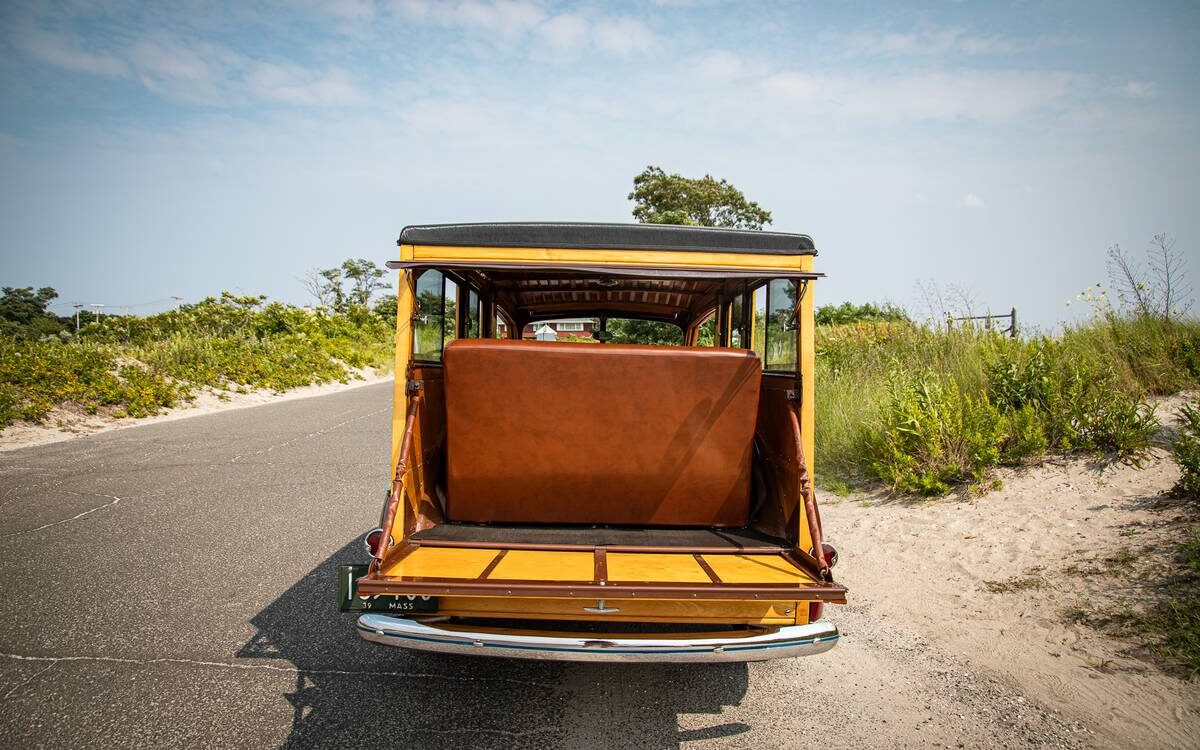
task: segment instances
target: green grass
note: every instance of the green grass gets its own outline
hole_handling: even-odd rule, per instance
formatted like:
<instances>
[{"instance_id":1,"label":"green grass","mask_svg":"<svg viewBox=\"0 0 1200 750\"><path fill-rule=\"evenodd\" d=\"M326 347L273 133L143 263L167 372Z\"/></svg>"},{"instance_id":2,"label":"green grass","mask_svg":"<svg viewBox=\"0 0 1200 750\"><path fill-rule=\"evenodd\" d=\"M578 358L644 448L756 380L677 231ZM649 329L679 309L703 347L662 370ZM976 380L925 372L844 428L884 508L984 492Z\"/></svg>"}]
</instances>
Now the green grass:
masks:
<instances>
[{"instance_id":1,"label":"green grass","mask_svg":"<svg viewBox=\"0 0 1200 750\"><path fill-rule=\"evenodd\" d=\"M351 368L390 367L394 353L392 323L362 308L343 314L315 312L276 303L262 305L262 298L226 295L142 319L111 317L84 327L80 335L65 341L57 337L35 340L0 335L0 428L19 420L43 423L55 407L70 406L92 414L105 409L117 415L147 416L191 398L199 387L239 391L256 388L280 391L313 383L346 382L352 377Z\"/></svg>"},{"instance_id":2,"label":"green grass","mask_svg":"<svg viewBox=\"0 0 1200 750\"><path fill-rule=\"evenodd\" d=\"M1193 399L1191 403L1185 405L1178 411L1179 433L1172 447L1172 454L1181 471L1181 476L1175 488L1176 494L1200 502L1200 399Z\"/></svg>"},{"instance_id":3,"label":"green grass","mask_svg":"<svg viewBox=\"0 0 1200 750\"><path fill-rule=\"evenodd\" d=\"M1070 620L1139 642L1166 668L1179 671L1185 678L1194 679L1200 676L1200 533L1193 529L1172 551L1168 570L1155 572L1155 588L1162 592L1153 602L1145 605L1124 605L1108 608L1084 603L1068 610L1064 615ZM1090 575L1111 572L1099 569L1083 571L1079 574Z\"/></svg>"},{"instance_id":4,"label":"green grass","mask_svg":"<svg viewBox=\"0 0 1200 750\"><path fill-rule=\"evenodd\" d=\"M979 483L993 467L1034 461L1048 454L1091 453L1137 462L1160 429L1148 399L1152 396L1200 386L1200 323L1109 317L1069 329L1059 336L1011 339L997 333L972 328L936 329L898 320L817 327L817 476L824 487L863 486L882 481L897 492L940 495L957 486Z\"/></svg>"}]
</instances>

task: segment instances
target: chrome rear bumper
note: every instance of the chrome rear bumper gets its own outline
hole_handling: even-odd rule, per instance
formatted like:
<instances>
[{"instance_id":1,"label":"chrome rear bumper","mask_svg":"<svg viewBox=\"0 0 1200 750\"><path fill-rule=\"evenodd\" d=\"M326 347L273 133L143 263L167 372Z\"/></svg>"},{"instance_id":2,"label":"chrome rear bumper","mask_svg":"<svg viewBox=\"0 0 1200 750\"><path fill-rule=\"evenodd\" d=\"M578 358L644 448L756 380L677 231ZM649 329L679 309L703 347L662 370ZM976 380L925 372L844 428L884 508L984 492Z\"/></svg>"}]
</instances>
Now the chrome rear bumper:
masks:
<instances>
[{"instance_id":1,"label":"chrome rear bumper","mask_svg":"<svg viewBox=\"0 0 1200 750\"><path fill-rule=\"evenodd\" d=\"M652 637L597 637L574 633L517 634L495 631L449 628L386 615L364 614L359 617L357 626L360 636L375 643L425 651L531 659L600 662L732 662L753 661L820 654L832 648L840 637L836 626L826 620L746 635L734 634L723 637L666 636Z\"/></svg>"}]
</instances>

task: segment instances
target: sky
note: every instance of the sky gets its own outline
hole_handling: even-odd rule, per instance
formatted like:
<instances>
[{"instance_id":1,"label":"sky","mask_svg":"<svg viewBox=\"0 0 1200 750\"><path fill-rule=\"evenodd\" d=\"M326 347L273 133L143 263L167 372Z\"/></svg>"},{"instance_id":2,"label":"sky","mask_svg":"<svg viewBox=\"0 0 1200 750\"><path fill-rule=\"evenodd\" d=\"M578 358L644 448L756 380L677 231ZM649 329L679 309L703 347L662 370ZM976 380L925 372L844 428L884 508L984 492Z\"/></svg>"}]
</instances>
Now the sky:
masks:
<instances>
[{"instance_id":1,"label":"sky","mask_svg":"<svg viewBox=\"0 0 1200 750\"><path fill-rule=\"evenodd\" d=\"M819 248L817 303L891 301L924 315L930 286L963 290L978 312L1017 309L1022 322L1048 329L1087 314L1077 294L1107 280L1105 250L1116 243L1140 257L1155 233L1168 232L1200 277L1200 6L1194 3L1014 2L859 3L543 2L536 0L333 0L305 2L5 2L0 13L0 285L58 288L58 312L79 301L146 313L228 290L305 303L302 275L356 256L383 262L396 256L395 238L406 224L458 221L561 220L630 221L632 177L650 164L686 175L724 177L773 213L773 229L810 234Z\"/></svg>"}]
</instances>

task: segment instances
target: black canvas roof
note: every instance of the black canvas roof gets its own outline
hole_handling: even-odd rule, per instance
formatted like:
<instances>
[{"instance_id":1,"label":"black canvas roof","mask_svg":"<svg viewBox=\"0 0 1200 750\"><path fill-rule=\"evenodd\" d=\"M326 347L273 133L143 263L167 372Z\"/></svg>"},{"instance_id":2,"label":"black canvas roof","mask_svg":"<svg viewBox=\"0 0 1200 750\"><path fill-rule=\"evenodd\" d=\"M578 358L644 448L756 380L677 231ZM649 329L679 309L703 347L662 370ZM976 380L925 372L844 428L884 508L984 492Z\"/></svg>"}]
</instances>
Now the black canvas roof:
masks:
<instances>
[{"instance_id":1,"label":"black canvas roof","mask_svg":"<svg viewBox=\"0 0 1200 750\"><path fill-rule=\"evenodd\" d=\"M532 222L420 225L407 226L402 231L397 244L476 247L530 247L580 249L611 249L728 252L773 255L817 255L813 241L806 235L779 232L652 224Z\"/></svg>"}]
</instances>

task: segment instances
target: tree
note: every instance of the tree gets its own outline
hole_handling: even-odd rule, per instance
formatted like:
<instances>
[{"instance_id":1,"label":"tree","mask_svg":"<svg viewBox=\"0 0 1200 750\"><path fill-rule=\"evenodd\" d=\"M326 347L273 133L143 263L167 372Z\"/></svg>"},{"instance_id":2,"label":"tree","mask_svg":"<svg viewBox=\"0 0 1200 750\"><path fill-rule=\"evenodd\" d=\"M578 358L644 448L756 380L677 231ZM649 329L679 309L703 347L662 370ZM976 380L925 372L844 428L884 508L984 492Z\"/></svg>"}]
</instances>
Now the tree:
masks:
<instances>
[{"instance_id":1,"label":"tree","mask_svg":"<svg viewBox=\"0 0 1200 750\"><path fill-rule=\"evenodd\" d=\"M381 280L385 274L384 270L379 268L374 262L366 259L359 258L345 260L341 267L341 272L344 278L352 282L352 286L346 295L349 303L368 308L372 295L377 291L390 288L390 285Z\"/></svg>"},{"instance_id":2,"label":"tree","mask_svg":"<svg viewBox=\"0 0 1200 750\"><path fill-rule=\"evenodd\" d=\"M339 311L344 310L346 297L343 285L341 269L336 268L322 270L312 269L300 280L307 292L317 300L318 306Z\"/></svg>"},{"instance_id":3,"label":"tree","mask_svg":"<svg viewBox=\"0 0 1200 750\"><path fill-rule=\"evenodd\" d=\"M388 294L380 297L373 307L373 311L382 318L390 323L394 324L396 320L397 314L398 302L397 295L392 294Z\"/></svg>"},{"instance_id":4,"label":"tree","mask_svg":"<svg viewBox=\"0 0 1200 750\"><path fill-rule=\"evenodd\" d=\"M339 267L321 270L312 268L301 280L307 292L315 298L320 306L342 313L347 312L351 306L370 307L370 301L375 292L385 289L390 289L390 285L381 280L386 272L369 259L346 259ZM346 282L350 282L350 289L346 288Z\"/></svg>"},{"instance_id":5,"label":"tree","mask_svg":"<svg viewBox=\"0 0 1200 750\"><path fill-rule=\"evenodd\" d=\"M742 192L723 179L719 180L707 174L701 178L686 178L678 174L666 174L659 166L649 166L634 178L634 189L627 197L634 202L633 215L640 223L671 224L760 230L772 222L771 212L748 200Z\"/></svg>"},{"instance_id":6,"label":"tree","mask_svg":"<svg viewBox=\"0 0 1200 750\"><path fill-rule=\"evenodd\" d=\"M878 305L867 303L857 305L847 300L840 305L824 305L818 308L815 313L815 324L820 325L829 325L853 323L863 321L901 321L906 322L910 320L908 314L903 310L889 303Z\"/></svg>"},{"instance_id":7,"label":"tree","mask_svg":"<svg viewBox=\"0 0 1200 750\"><path fill-rule=\"evenodd\" d=\"M666 174L659 166L649 166L634 178L634 189L627 197L634 202L633 216L642 223L738 228L760 230L772 221L771 213L754 202L747 200L743 193L725 180L706 175L701 178L686 178L678 174ZM625 319L609 319L606 329L614 343L667 344L682 344L682 332L677 326L656 321ZM715 346L715 319L711 319L700 326L699 343L703 346Z\"/></svg>"},{"instance_id":8,"label":"tree","mask_svg":"<svg viewBox=\"0 0 1200 750\"><path fill-rule=\"evenodd\" d=\"M3 323L0 329L11 335L40 337L44 335L55 334L64 329L66 324L47 310L50 303L59 296L53 287L43 287L35 291L32 287L3 287L0 297L0 319Z\"/></svg>"},{"instance_id":9,"label":"tree","mask_svg":"<svg viewBox=\"0 0 1200 750\"><path fill-rule=\"evenodd\" d=\"M681 330L678 326L662 322L649 320L609 318L606 325L606 331L611 335L610 342L615 343L630 343L656 345L681 345L683 341L683 335Z\"/></svg>"},{"instance_id":10,"label":"tree","mask_svg":"<svg viewBox=\"0 0 1200 750\"><path fill-rule=\"evenodd\" d=\"M1175 250L1175 240L1164 233L1155 234L1147 251L1147 263L1143 267L1117 244L1109 248L1107 262L1109 275L1121 306L1131 310L1136 317L1158 318L1167 321L1186 313L1190 307L1189 297L1191 289L1186 277L1186 270L1182 253Z\"/></svg>"}]
</instances>

